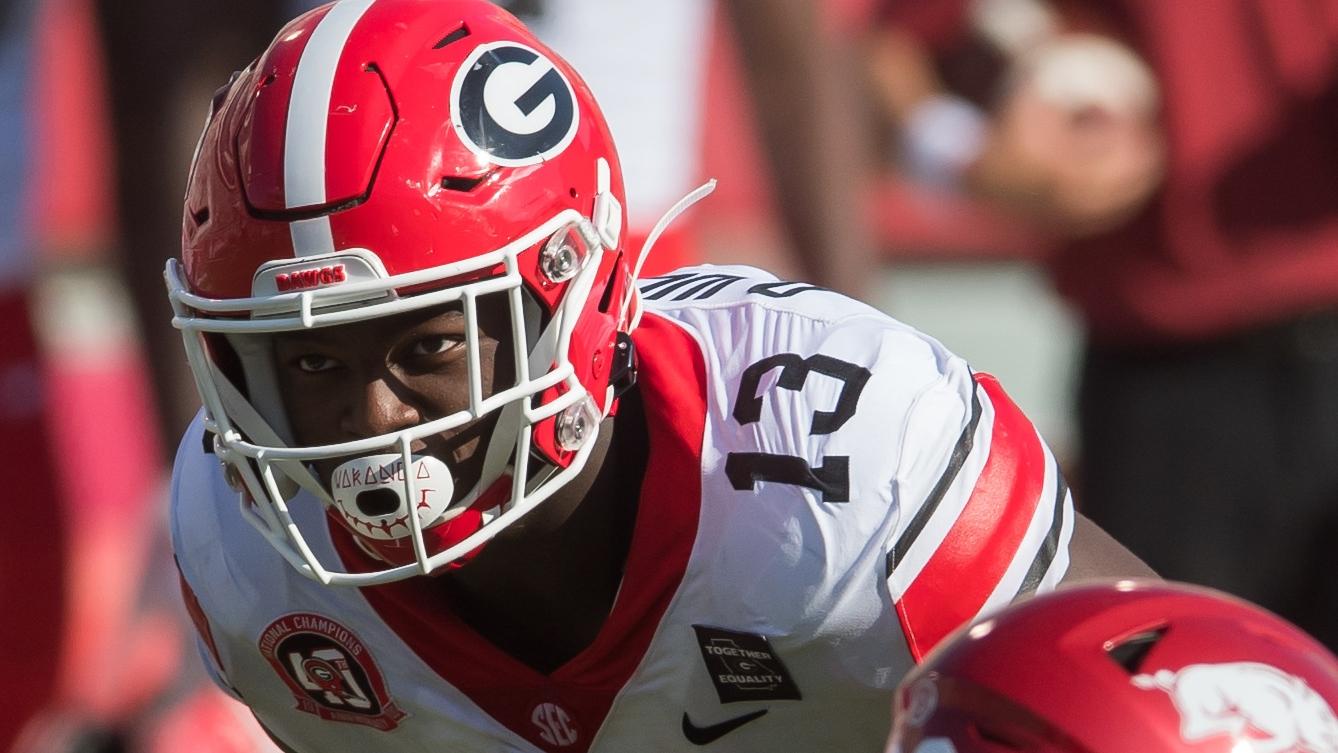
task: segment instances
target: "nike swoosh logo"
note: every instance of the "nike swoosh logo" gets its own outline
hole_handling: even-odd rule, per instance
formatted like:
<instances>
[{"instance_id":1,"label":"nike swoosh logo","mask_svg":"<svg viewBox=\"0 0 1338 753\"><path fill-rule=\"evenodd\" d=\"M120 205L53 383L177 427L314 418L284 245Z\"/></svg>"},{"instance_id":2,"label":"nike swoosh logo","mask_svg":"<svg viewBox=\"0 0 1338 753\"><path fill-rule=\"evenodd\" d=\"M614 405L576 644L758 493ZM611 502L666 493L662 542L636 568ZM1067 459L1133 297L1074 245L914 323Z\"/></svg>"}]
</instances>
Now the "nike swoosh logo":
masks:
<instances>
[{"instance_id":1,"label":"nike swoosh logo","mask_svg":"<svg viewBox=\"0 0 1338 753\"><path fill-rule=\"evenodd\" d=\"M682 731L687 740L696 746L704 746L732 732L746 724L759 718L767 713L767 709L762 709L715 724L703 727L699 727L693 724L686 712L682 719Z\"/></svg>"}]
</instances>

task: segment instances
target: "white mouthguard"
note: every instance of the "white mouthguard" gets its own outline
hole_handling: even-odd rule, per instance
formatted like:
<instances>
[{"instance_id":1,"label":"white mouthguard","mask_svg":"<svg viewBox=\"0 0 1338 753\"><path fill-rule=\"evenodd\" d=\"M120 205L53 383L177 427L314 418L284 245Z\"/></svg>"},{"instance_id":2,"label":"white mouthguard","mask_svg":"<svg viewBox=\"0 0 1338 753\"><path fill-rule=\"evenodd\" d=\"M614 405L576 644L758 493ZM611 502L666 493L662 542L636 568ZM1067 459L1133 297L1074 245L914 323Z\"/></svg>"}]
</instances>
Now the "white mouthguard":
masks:
<instances>
[{"instance_id":1,"label":"white mouthguard","mask_svg":"<svg viewBox=\"0 0 1338 753\"><path fill-rule=\"evenodd\" d=\"M453 478L446 464L432 456L413 456L409 477L405 478L403 456L397 453L365 456L345 462L335 469L331 483L336 508L348 525L361 535L374 539L391 540L411 537L406 500L411 493L421 528L426 529L442 521L454 492Z\"/></svg>"}]
</instances>

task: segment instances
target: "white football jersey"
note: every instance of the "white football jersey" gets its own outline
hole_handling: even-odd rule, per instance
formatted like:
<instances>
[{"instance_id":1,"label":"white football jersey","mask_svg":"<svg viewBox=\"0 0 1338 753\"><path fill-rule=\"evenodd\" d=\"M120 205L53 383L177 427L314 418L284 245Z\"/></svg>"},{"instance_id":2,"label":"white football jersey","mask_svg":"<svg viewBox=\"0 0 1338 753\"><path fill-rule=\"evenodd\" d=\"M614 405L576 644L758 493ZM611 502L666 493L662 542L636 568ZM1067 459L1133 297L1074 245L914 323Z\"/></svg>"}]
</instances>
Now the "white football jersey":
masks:
<instances>
[{"instance_id":1,"label":"white football jersey","mask_svg":"<svg viewBox=\"0 0 1338 753\"><path fill-rule=\"evenodd\" d=\"M891 691L916 660L954 628L1027 592L1052 588L1066 571L1074 512L1054 459L1035 430L992 378L974 372L935 341L863 304L806 284L781 282L752 268L702 266L641 282L645 311L635 337L650 451L625 575L611 614L590 647L547 676L511 658L463 623L417 579L362 590L322 586L296 573L244 519L215 459L204 453L199 422L184 438L173 483L173 536L189 606L201 632L202 653L220 685L246 702L275 734L303 753L336 750L567 753L633 751L881 751L890 727ZM346 541L306 534L319 558L351 552ZM296 515L324 517L317 504L294 501Z\"/></svg>"}]
</instances>

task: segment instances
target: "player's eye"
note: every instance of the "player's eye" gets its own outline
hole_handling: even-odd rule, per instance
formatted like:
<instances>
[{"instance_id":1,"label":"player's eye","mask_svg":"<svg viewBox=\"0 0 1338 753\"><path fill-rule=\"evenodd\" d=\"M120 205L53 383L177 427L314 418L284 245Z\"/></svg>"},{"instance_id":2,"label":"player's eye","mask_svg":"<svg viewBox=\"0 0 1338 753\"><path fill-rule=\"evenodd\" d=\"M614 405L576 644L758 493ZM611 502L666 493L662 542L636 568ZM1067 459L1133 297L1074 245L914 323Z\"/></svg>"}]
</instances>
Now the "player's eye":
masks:
<instances>
[{"instance_id":1,"label":"player's eye","mask_svg":"<svg viewBox=\"0 0 1338 753\"><path fill-rule=\"evenodd\" d=\"M295 364L300 371L311 374L327 372L336 368L341 364L336 359L317 354L307 354L295 358Z\"/></svg>"},{"instance_id":2,"label":"player's eye","mask_svg":"<svg viewBox=\"0 0 1338 753\"><path fill-rule=\"evenodd\" d=\"M434 335L416 339L410 349L410 355L419 357L443 354L448 352L461 345L462 341L457 338L443 335Z\"/></svg>"}]
</instances>

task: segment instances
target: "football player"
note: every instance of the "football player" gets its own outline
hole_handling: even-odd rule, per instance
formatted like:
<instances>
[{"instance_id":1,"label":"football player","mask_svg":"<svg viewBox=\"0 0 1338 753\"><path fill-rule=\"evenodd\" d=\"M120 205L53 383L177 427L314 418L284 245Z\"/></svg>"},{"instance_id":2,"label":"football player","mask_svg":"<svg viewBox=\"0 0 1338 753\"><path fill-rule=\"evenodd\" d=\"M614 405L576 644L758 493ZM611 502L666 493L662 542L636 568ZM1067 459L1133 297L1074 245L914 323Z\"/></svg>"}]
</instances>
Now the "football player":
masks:
<instances>
[{"instance_id":1,"label":"football player","mask_svg":"<svg viewBox=\"0 0 1338 753\"><path fill-rule=\"evenodd\" d=\"M1036 597L961 631L934 651L898 688L890 752L985 753L1010 750L1055 753L1124 753L1129 750L1198 753L1337 753L1338 745L1338 659L1297 627L1254 605L1213 590L1165 583L1128 581L1110 584L1086 585Z\"/></svg>"},{"instance_id":2,"label":"football player","mask_svg":"<svg viewBox=\"0 0 1338 753\"><path fill-rule=\"evenodd\" d=\"M888 706L895 683L930 647L961 623L1067 578L1146 573L1138 561L1074 513L1065 481L1038 433L992 378L975 372L931 338L841 295L743 267L697 267L638 282L643 249L625 247L625 200L617 155L599 110L580 76L508 14L483 0L342 0L299 17L217 96L194 161L185 202L182 257L165 275L205 411L183 439L174 471L172 529L185 593L214 679L250 707L276 740L293 750L613 751L636 750L879 750L889 731ZM687 205L710 190L704 186L668 212L646 244Z\"/></svg>"}]
</instances>

